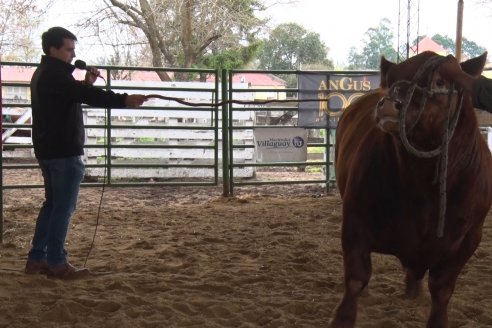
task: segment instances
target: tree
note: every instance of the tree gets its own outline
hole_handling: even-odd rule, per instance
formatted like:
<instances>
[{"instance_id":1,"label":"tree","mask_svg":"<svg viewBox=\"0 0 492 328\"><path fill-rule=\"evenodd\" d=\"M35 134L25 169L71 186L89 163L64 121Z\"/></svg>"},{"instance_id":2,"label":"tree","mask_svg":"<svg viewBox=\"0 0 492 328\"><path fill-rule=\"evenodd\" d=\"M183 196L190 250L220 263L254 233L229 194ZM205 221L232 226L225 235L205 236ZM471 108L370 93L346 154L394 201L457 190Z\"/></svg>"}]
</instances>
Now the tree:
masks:
<instances>
[{"instance_id":1,"label":"tree","mask_svg":"<svg viewBox=\"0 0 492 328\"><path fill-rule=\"evenodd\" d=\"M435 34L431 39L440 45L450 53L454 53L455 51L456 45L453 39L452 39L448 36L447 35L445 36L439 34Z\"/></svg>"},{"instance_id":2,"label":"tree","mask_svg":"<svg viewBox=\"0 0 492 328\"><path fill-rule=\"evenodd\" d=\"M357 53L353 47L349 55L349 69L378 69L379 67L381 56L382 56L391 61L396 62L397 58L397 53L393 45L393 41L394 37L390 27L391 23L389 19L383 18L378 26L369 28L365 34L365 38L363 40L364 46L361 53Z\"/></svg>"},{"instance_id":3,"label":"tree","mask_svg":"<svg viewBox=\"0 0 492 328\"><path fill-rule=\"evenodd\" d=\"M470 58L476 57L484 53L486 50L484 47L480 46L473 41L468 40L467 38L463 37L462 42L462 50L463 54L464 54ZM443 36L439 34L435 34L432 38L435 42L439 44L446 49L450 53L455 55L456 45L455 41L448 36Z\"/></svg>"},{"instance_id":4,"label":"tree","mask_svg":"<svg viewBox=\"0 0 492 328\"><path fill-rule=\"evenodd\" d=\"M485 52L487 51L485 47L480 46L474 42L467 39L463 37L462 42L462 52L469 57L472 58L479 56Z\"/></svg>"},{"instance_id":5,"label":"tree","mask_svg":"<svg viewBox=\"0 0 492 328\"><path fill-rule=\"evenodd\" d=\"M264 41L263 47L259 55L259 68L267 70L290 70L301 69L304 65L313 64L322 64L327 69L333 69L333 62L327 58L327 48L321 40L318 33L310 32L305 29L301 26L295 23L286 23L278 26L271 31L268 40Z\"/></svg>"},{"instance_id":6,"label":"tree","mask_svg":"<svg viewBox=\"0 0 492 328\"><path fill-rule=\"evenodd\" d=\"M365 69L366 67L366 59L363 54L358 53L355 47L351 47L349 51L348 61L350 64L348 69L357 70Z\"/></svg>"},{"instance_id":7,"label":"tree","mask_svg":"<svg viewBox=\"0 0 492 328\"><path fill-rule=\"evenodd\" d=\"M50 0L42 11L36 4L37 0L0 0L0 54L2 54L2 60L7 60L30 61L36 58L39 54L40 50L35 46L33 35L41 21L40 17L52 5Z\"/></svg>"},{"instance_id":8,"label":"tree","mask_svg":"<svg viewBox=\"0 0 492 328\"><path fill-rule=\"evenodd\" d=\"M93 40L93 46L99 46L104 43L104 48L103 55L96 59L96 63L100 65L121 66L151 66L151 58L149 54L148 48L144 42L137 42L134 40L139 40L139 35L135 33L135 30L123 25L119 29L118 33L104 33L105 40ZM111 79L126 80L131 80L134 71L130 70L110 70ZM83 42L90 46L90 42Z\"/></svg>"},{"instance_id":9,"label":"tree","mask_svg":"<svg viewBox=\"0 0 492 328\"><path fill-rule=\"evenodd\" d=\"M104 34L114 33L114 26L127 26L134 31L135 42L139 44L145 42L151 55L151 64L155 67L179 67L183 68L200 67L206 65L207 61L217 63L221 61L209 61L213 56L219 54L218 50L236 54L241 53L243 61L248 59L243 56L253 53L245 49L255 46L255 37L258 28L263 25L263 21L257 18L254 13L264 8L260 0L206 0L202 1L192 0L104 0L106 7L102 8L88 21L80 26L91 27L102 40L107 38ZM171 76L164 72L160 76L162 80L170 80Z\"/></svg>"},{"instance_id":10,"label":"tree","mask_svg":"<svg viewBox=\"0 0 492 328\"><path fill-rule=\"evenodd\" d=\"M256 57L256 53L257 53L261 43L255 41L247 47L226 50L214 49L209 53L205 55L203 61L202 60L203 67L215 69L232 69L243 68L248 65L249 62Z\"/></svg>"}]
</instances>

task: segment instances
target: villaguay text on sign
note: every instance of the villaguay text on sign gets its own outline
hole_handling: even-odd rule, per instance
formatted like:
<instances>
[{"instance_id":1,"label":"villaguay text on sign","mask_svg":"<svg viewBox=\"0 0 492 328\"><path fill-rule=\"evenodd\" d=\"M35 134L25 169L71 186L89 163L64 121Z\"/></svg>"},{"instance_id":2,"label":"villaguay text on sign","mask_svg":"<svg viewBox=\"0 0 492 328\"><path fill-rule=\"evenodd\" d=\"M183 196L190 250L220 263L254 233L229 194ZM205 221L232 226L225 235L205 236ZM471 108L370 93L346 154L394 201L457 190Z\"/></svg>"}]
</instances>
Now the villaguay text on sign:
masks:
<instances>
[{"instance_id":1,"label":"villaguay text on sign","mask_svg":"<svg viewBox=\"0 0 492 328\"><path fill-rule=\"evenodd\" d=\"M298 74L299 100L314 100L318 99L320 101L299 101L299 107L298 126L309 127L323 127L336 128L339 117L344 109L353 101L370 90L378 88L380 79L378 73L368 74L363 75L331 74L320 72L302 72Z\"/></svg>"},{"instance_id":2,"label":"villaguay text on sign","mask_svg":"<svg viewBox=\"0 0 492 328\"><path fill-rule=\"evenodd\" d=\"M255 153L257 162L282 162L305 161L307 160L307 130L302 128L256 128L254 132Z\"/></svg>"}]
</instances>

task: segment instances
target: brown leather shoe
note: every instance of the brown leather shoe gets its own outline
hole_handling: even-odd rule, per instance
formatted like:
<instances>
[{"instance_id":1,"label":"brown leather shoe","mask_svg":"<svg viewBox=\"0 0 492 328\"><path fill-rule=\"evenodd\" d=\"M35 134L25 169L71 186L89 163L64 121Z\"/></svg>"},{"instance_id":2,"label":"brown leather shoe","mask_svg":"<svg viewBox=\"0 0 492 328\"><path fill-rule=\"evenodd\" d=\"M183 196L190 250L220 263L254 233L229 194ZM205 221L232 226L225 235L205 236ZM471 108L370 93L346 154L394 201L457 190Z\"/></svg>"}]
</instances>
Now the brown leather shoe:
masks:
<instances>
[{"instance_id":1,"label":"brown leather shoe","mask_svg":"<svg viewBox=\"0 0 492 328\"><path fill-rule=\"evenodd\" d=\"M70 263L66 262L66 263L59 265L54 266L50 266L47 275L48 278L57 279L67 280L71 280L83 278L89 276L90 272L88 268L84 268L78 269L71 265Z\"/></svg>"},{"instance_id":2,"label":"brown leather shoe","mask_svg":"<svg viewBox=\"0 0 492 328\"><path fill-rule=\"evenodd\" d=\"M27 274L47 274L49 270L48 264L47 264L46 260L39 261L27 260L24 272Z\"/></svg>"}]
</instances>

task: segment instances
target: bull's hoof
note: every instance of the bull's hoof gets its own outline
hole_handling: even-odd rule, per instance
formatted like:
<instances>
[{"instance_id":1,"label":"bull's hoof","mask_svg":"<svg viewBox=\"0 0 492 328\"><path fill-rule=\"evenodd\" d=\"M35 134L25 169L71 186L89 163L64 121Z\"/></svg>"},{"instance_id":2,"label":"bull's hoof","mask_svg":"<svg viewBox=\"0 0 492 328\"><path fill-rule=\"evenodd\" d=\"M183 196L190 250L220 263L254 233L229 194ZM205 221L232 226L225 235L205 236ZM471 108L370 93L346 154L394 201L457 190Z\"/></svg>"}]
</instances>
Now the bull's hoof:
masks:
<instances>
[{"instance_id":1,"label":"bull's hoof","mask_svg":"<svg viewBox=\"0 0 492 328\"><path fill-rule=\"evenodd\" d=\"M349 315L351 314L347 313L340 312L340 309L338 309L336 314L334 318L332 320L329 325L329 328L351 328L355 327L355 312L354 315Z\"/></svg>"},{"instance_id":2,"label":"bull's hoof","mask_svg":"<svg viewBox=\"0 0 492 328\"><path fill-rule=\"evenodd\" d=\"M329 324L329 328L353 328L354 326L354 324L352 324L345 322L340 321L340 320L335 319Z\"/></svg>"}]
</instances>

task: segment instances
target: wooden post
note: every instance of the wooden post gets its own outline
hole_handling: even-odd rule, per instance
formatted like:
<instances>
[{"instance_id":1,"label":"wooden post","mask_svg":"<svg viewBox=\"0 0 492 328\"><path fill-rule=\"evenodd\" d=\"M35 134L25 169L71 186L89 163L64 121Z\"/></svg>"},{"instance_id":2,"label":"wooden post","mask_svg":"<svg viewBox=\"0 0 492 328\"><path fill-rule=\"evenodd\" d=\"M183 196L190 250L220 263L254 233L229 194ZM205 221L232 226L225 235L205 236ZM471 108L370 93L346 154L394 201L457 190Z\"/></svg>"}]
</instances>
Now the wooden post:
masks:
<instances>
[{"instance_id":1,"label":"wooden post","mask_svg":"<svg viewBox=\"0 0 492 328\"><path fill-rule=\"evenodd\" d=\"M461 61L462 47L462 33L463 19L464 1L462 0L458 0L457 22L456 33L456 43L455 56L459 63Z\"/></svg>"}]
</instances>

